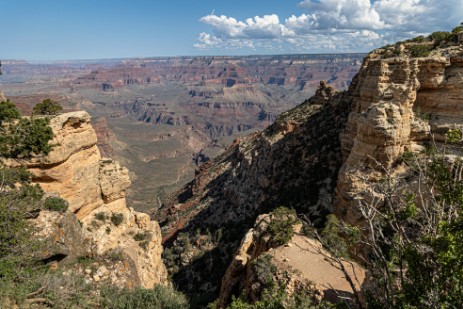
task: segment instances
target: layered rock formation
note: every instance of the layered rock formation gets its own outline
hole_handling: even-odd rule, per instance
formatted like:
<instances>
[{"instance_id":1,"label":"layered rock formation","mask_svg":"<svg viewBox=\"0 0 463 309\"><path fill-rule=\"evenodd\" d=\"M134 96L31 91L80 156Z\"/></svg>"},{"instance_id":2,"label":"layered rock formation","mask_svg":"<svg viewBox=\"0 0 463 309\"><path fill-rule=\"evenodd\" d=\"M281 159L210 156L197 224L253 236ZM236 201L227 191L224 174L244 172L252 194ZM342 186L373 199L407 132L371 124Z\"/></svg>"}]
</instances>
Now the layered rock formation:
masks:
<instances>
[{"instance_id":1,"label":"layered rock formation","mask_svg":"<svg viewBox=\"0 0 463 309\"><path fill-rule=\"evenodd\" d=\"M82 248L78 248L70 243L69 247L94 256L99 256L111 251L119 251L131 259L136 280L129 285L139 285L150 288L157 284L166 283L166 271L161 259L162 250L160 229L158 223L150 220L149 216L127 208L125 198L125 190L131 185L127 170L111 159L102 159L96 144L97 140L95 132L90 124L90 116L85 112L72 112L53 117L50 124L54 133L54 138L51 142L55 146L48 156L41 158L37 157L21 163L27 167L34 175L33 182L40 184L47 194L60 196L68 202L70 212L75 213L82 226L80 233L72 233L76 235L81 234ZM54 234L51 230L55 224L50 215L43 213L44 218L39 218L39 225L50 234ZM54 218L59 221L64 219ZM134 235L140 235L137 239Z\"/></svg>"},{"instance_id":2,"label":"layered rock formation","mask_svg":"<svg viewBox=\"0 0 463 309\"><path fill-rule=\"evenodd\" d=\"M143 59L126 59L108 69L102 66L95 67L85 75L78 78L75 83L75 87L81 87L87 85L106 91L112 91L125 85L157 83L169 81L192 82L200 82L204 85L222 85L227 88L254 83L272 84L283 86L296 86L302 89L316 86L317 80L322 79L330 80L338 87L347 87L346 79L352 78L355 72L349 68L353 65L358 66L362 54L334 54L330 55L320 54L314 55L250 56L246 57L237 56L191 57L178 57Z\"/></svg>"},{"instance_id":3,"label":"layered rock formation","mask_svg":"<svg viewBox=\"0 0 463 309\"><path fill-rule=\"evenodd\" d=\"M427 143L436 143L437 146L446 141L446 133L451 129L463 130L461 103L463 99L463 56L461 47L451 47L438 51L426 58L412 58L405 56L383 59L379 51L371 53L366 59L358 76L359 82L351 90L353 104L346 129L341 138L345 162L339 174L335 212L345 221L356 225L362 216L356 209L356 200L362 199L366 203L373 203L381 199L381 195L374 191L374 184L378 183L387 171L393 177L403 173L403 169L397 168L397 161L405 151L421 151Z\"/></svg>"}]
</instances>

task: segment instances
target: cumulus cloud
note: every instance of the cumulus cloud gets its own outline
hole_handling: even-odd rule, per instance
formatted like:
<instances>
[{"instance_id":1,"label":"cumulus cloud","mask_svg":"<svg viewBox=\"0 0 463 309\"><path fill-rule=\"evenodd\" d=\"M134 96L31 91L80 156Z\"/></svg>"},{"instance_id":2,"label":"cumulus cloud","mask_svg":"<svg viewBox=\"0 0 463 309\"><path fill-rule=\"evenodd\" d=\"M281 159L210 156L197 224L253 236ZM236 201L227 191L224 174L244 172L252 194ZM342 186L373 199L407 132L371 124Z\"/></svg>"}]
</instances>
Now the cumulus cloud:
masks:
<instances>
[{"instance_id":1,"label":"cumulus cloud","mask_svg":"<svg viewBox=\"0 0 463 309\"><path fill-rule=\"evenodd\" d=\"M463 0L359 0L302 0L298 6L303 12L288 17L283 20L276 14L257 16L241 21L229 16L210 14L201 18L200 21L212 27L212 33L201 33L195 47L204 49L217 48L250 48L255 49L260 47L275 48L281 48L297 52L350 51L366 51L372 48L416 35L444 29L449 29L463 20Z\"/></svg>"},{"instance_id":2,"label":"cumulus cloud","mask_svg":"<svg viewBox=\"0 0 463 309\"><path fill-rule=\"evenodd\" d=\"M317 19L316 27L319 29L333 28L350 29L360 29L364 28L375 29L380 29L384 27L384 22L380 20L380 16L374 8L369 0L326 0L318 2L311 0L306 0L300 3L300 7L310 10Z\"/></svg>"},{"instance_id":3,"label":"cumulus cloud","mask_svg":"<svg viewBox=\"0 0 463 309\"><path fill-rule=\"evenodd\" d=\"M285 26L281 24L278 15L274 14L270 15L265 15L262 17L256 16L253 18L248 18L245 22L241 21L238 21L234 18L223 15L219 16L212 14L200 18L200 21L213 27L214 35L219 38L238 38L247 39L251 38L262 39L270 39L280 37L286 35L288 31Z\"/></svg>"}]
</instances>

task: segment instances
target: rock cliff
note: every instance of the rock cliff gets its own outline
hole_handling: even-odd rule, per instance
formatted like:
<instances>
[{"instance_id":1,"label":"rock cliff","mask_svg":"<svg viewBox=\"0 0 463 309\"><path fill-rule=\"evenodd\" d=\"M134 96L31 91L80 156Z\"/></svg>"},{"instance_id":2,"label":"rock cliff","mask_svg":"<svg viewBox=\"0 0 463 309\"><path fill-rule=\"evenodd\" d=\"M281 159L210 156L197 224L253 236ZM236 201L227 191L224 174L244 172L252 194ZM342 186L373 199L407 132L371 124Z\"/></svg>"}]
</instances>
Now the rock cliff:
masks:
<instances>
[{"instance_id":1,"label":"rock cliff","mask_svg":"<svg viewBox=\"0 0 463 309\"><path fill-rule=\"evenodd\" d=\"M366 203L381 201L383 196L372 188L388 174L392 177L405 177L406 167L401 159L404 153L423 150L429 143L444 144L449 129L462 131L463 73L463 47L455 44L433 49L427 57L411 57L411 44L398 48L395 56L386 50L375 50L366 57L360 70L347 91L337 92L322 82L314 97L299 106L279 116L268 129L237 140L224 154L198 168L194 181L165 203L157 214L162 226L166 246L181 251L173 259L181 260L174 272L174 280L182 290L201 298L218 296L217 287L232 260L242 238L246 244L245 228L250 228L259 214L266 213L281 205L293 208L300 214L306 214L318 228L323 226L326 214L333 212L345 222L358 225L361 220L357 205L359 197ZM185 238L185 234L194 240L199 235L212 234L215 239L209 247L202 247L193 241L192 245L197 251L194 257L183 254L180 244ZM205 278L200 273L212 263L219 275ZM461 157L461 149L451 149Z\"/></svg>"},{"instance_id":2,"label":"rock cliff","mask_svg":"<svg viewBox=\"0 0 463 309\"><path fill-rule=\"evenodd\" d=\"M156 284L166 284L166 271L161 258L162 249L161 242L161 233L158 223L150 220L148 215L134 211L126 206L125 191L130 185L130 181L127 170L111 159L102 158L96 145L97 139L96 134L90 124L90 116L85 112L72 112L53 117L50 124L54 133L54 138L51 142L55 146L48 156L41 158L37 157L22 163L34 174L33 181L41 186L47 194L60 196L68 202L70 212L74 213L82 226L79 234L81 238L81 251L94 256L99 256L111 251L118 251L130 258L135 281L129 284L151 288ZM45 212L38 218L39 226L51 233L55 225L53 216ZM60 217L55 220L60 222L64 220ZM70 245L73 249L79 246Z\"/></svg>"},{"instance_id":3,"label":"rock cliff","mask_svg":"<svg viewBox=\"0 0 463 309\"><path fill-rule=\"evenodd\" d=\"M399 160L405 151L411 152L422 150L428 143L435 143L438 147L446 141L446 134L449 129L463 130L461 103L463 99L463 55L461 47L456 46L434 51L429 57L415 58L404 56L383 59L380 50L374 51L366 58L358 76L358 83L350 89L353 104L345 131L341 135L341 143L345 161L339 174L335 209L338 216L350 224L356 224L361 216L356 209L356 202L360 197L369 204L382 197L372 189L388 171L394 178L402 173L404 167L400 168Z\"/></svg>"}]
</instances>

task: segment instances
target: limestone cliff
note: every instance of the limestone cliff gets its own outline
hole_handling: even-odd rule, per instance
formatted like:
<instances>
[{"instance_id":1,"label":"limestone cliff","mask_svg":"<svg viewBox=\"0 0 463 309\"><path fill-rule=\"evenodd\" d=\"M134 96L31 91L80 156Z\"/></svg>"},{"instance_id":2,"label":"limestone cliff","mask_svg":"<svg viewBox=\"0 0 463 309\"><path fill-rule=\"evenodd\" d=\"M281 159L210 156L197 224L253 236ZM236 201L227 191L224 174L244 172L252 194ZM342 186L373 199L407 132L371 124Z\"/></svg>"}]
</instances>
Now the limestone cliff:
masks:
<instances>
[{"instance_id":1,"label":"limestone cliff","mask_svg":"<svg viewBox=\"0 0 463 309\"><path fill-rule=\"evenodd\" d=\"M70 211L76 214L82 226L81 234L83 251L94 256L102 255L108 252L117 250L131 259L136 280L129 285L139 285L150 288L157 284L166 283L166 273L164 265L161 259L162 248L161 243L161 233L158 223L150 220L148 215L134 211L126 206L125 191L130 185L130 181L127 170L111 159L102 159L96 144L97 140L95 132L90 124L90 116L85 112L72 112L53 117L50 124L54 133L54 139L50 142L56 146L48 156L41 158L37 157L22 163L34 174L33 181L38 184L50 195L57 195L68 201ZM49 231L53 230L54 223L48 222L53 219L45 211L38 220L41 226ZM59 221L64 219L54 218Z\"/></svg>"},{"instance_id":2,"label":"limestone cliff","mask_svg":"<svg viewBox=\"0 0 463 309\"><path fill-rule=\"evenodd\" d=\"M374 185L384 176L386 169L395 177L404 171L397 162L404 152L422 150L427 143L434 143L438 146L446 140L446 134L449 129L463 130L463 111L461 107L463 100L463 51L461 47L454 46L438 50L428 57L420 58L412 58L405 55L398 57L384 59L381 54L381 50L374 51L366 58L358 76L358 83L350 90L353 104L345 132L341 133L341 142L345 161L339 174L335 210L339 217L352 224L358 223L360 215L356 208L356 201L360 198L369 204L381 198L380 194L373 190Z\"/></svg>"}]
</instances>

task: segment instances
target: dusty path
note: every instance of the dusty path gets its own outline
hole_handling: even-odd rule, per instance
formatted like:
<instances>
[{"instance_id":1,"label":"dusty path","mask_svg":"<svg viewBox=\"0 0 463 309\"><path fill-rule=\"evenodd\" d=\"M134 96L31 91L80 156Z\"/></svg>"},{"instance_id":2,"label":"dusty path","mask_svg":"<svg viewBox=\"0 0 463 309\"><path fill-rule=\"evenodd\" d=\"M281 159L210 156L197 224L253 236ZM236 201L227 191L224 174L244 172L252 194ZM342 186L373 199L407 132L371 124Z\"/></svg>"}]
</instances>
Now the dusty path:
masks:
<instances>
[{"instance_id":1,"label":"dusty path","mask_svg":"<svg viewBox=\"0 0 463 309\"><path fill-rule=\"evenodd\" d=\"M331 262L326 251L322 249L320 244L315 240L299 235L294 235L288 244L274 249L270 253L274 258L274 260L278 267L295 270L295 272L303 278L308 280L314 283L324 291L326 297L330 297L327 294L338 292L342 294L348 293L349 294L353 292L351 287L345 277L344 274L335 263ZM356 285L356 289L359 290L361 285L365 279L365 271L357 264L346 261L343 263L353 281Z\"/></svg>"}]
</instances>

